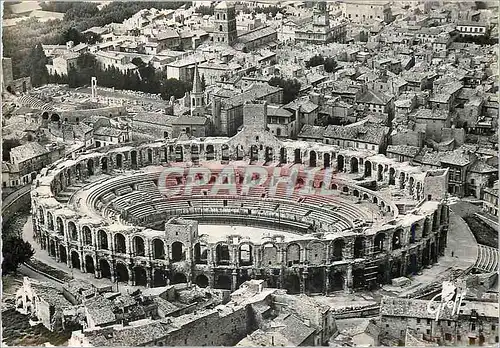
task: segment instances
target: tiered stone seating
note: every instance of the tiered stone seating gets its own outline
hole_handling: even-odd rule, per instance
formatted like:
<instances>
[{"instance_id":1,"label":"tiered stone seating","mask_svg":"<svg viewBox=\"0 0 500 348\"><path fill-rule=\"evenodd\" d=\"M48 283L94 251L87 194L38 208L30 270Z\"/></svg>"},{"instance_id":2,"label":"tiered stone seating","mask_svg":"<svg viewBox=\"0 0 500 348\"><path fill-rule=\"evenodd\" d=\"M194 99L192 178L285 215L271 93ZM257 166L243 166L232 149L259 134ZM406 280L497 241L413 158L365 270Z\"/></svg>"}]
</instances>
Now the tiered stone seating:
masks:
<instances>
[{"instance_id":1,"label":"tiered stone seating","mask_svg":"<svg viewBox=\"0 0 500 348\"><path fill-rule=\"evenodd\" d=\"M499 257L499 253L498 249L479 244L479 249L478 258L475 266L478 270L486 272L492 272L497 271L498 267Z\"/></svg>"},{"instance_id":2,"label":"tiered stone seating","mask_svg":"<svg viewBox=\"0 0 500 348\"><path fill-rule=\"evenodd\" d=\"M115 194L118 196L126 195L127 194L133 191L132 187L128 186L124 186L115 190Z\"/></svg>"}]
</instances>

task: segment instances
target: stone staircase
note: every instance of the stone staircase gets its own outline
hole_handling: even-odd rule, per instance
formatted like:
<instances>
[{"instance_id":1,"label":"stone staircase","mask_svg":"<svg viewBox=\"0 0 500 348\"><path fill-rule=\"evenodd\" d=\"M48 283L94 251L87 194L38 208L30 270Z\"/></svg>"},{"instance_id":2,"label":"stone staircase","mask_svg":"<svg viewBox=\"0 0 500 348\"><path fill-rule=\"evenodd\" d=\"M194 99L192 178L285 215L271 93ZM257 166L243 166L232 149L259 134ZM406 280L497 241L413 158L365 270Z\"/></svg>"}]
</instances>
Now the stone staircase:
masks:
<instances>
[{"instance_id":1,"label":"stone staircase","mask_svg":"<svg viewBox=\"0 0 500 348\"><path fill-rule=\"evenodd\" d=\"M499 256L499 250L495 248L479 244L479 249L478 258L475 265L475 268L480 271L488 273L490 272L494 272L498 270Z\"/></svg>"},{"instance_id":2,"label":"stone staircase","mask_svg":"<svg viewBox=\"0 0 500 348\"><path fill-rule=\"evenodd\" d=\"M62 203L67 203L71 197L74 193L82 188L87 184L85 183L77 182L79 183L76 183L71 186L66 187L64 191L60 192L56 197L56 200Z\"/></svg>"}]
</instances>

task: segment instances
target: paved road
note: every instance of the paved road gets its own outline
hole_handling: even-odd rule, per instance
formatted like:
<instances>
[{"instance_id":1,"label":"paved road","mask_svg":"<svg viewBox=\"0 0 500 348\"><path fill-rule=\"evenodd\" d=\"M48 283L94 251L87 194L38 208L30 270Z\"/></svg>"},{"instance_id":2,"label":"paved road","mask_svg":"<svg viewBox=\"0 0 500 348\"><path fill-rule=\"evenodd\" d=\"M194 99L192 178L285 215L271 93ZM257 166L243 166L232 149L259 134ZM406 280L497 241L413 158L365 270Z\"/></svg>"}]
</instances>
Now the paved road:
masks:
<instances>
[{"instance_id":1,"label":"paved road","mask_svg":"<svg viewBox=\"0 0 500 348\"><path fill-rule=\"evenodd\" d=\"M76 279L87 281L99 287L112 285L115 290L117 288L117 284L106 278L96 279L93 274L81 272L79 269L69 269L66 264L57 262L51 257L50 257L46 251L42 250L39 244L35 242L33 238L32 219L28 219L23 228L22 234L24 240L29 242L33 247L35 253L33 257L43 263L56 269L64 272ZM118 288L120 292L125 293L132 292L137 289L143 289L145 287L133 286L123 283L119 283ZM46 279L49 278L39 275L37 276L42 277ZM52 280L50 280L53 282L58 283Z\"/></svg>"},{"instance_id":2,"label":"paved road","mask_svg":"<svg viewBox=\"0 0 500 348\"><path fill-rule=\"evenodd\" d=\"M20 196L25 194L25 193L30 191L31 187L31 184L28 184L17 190L6 197L4 201L3 199L2 206L2 213L6 207L7 207Z\"/></svg>"}]
</instances>

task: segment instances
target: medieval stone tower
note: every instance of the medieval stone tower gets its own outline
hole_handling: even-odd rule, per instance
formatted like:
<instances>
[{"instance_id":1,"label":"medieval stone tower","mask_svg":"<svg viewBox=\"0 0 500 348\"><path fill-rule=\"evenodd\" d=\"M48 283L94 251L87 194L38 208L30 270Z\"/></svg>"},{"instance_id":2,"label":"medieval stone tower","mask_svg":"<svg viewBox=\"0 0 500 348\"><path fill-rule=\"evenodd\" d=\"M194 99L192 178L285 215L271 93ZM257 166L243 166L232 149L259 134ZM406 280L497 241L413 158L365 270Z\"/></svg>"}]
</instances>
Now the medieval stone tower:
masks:
<instances>
[{"instance_id":1,"label":"medieval stone tower","mask_svg":"<svg viewBox=\"0 0 500 348\"><path fill-rule=\"evenodd\" d=\"M191 116L204 116L205 112L204 93L202 86L201 80L199 74L198 67L196 63L195 68L192 91L190 96L191 98L191 104L190 106Z\"/></svg>"},{"instance_id":2,"label":"medieval stone tower","mask_svg":"<svg viewBox=\"0 0 500 348\"><path fill-rule=\"evenodd\" d=\"M214 42L225 43L231 46L237 40L236 19L235 8L233 4L223 1L216 6L214 10L214 27L213 38Z\"/></svg>"}]
</instances>

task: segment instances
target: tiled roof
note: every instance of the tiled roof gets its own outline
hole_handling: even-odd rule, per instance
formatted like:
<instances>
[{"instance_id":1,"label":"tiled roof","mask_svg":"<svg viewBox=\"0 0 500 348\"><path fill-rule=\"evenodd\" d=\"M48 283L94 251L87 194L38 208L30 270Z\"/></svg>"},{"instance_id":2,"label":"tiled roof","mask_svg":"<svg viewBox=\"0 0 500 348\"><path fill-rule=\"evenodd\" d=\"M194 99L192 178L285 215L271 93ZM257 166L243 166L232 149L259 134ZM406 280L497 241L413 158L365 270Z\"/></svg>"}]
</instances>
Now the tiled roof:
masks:
<instances>
[{"instance_id":1,"label":"tiled roof","mask_svg":"<svg viewBox=\"0 0 500 348\"><path fill-rule=\"evenodd\" d=\"M325 131L325 127L319 126L308 125L304 125L301 130L298 136L298 137L307 138L322 139L324 136Z\"/></svg>"},{"instance_id":2,"label":"tiled roof","mask_svg":"<svg viewBox=\"0 0 500 348\"><path fill-rule=\"evenodd\" d=\"M247 101L253 101L261 99L269 95L277 92L283 89L278 87L271 86L267 84L254 84L250 89L231 98L225 101L228 104L234 106L238 106L243 104Z\"/></svg>"},{"instance_id":3,"label":"tiled roof","mask_svg":"<svg viewBox=\"0 0 500 348\"><path fill-rule=\"evenodd\" d=\"M294 315L290 314L281 321L285 326L280 330L281 334L285 337L292 343L297 346L301 345L305 340L315 332L315 329L307 325Z\"/></svg>"},{"instance_id":4,"label":"tiled roof","mask_svg":"<svg viewBox=\"0 0 500 348\"><path fill-rule=\"evenodd\" d=\"M94 130L94 135L101 136L107 136L118 137L124 133L124 131L116 128L110 127L99 127L98 129Z\"/></svg>"},{"instance_id":5,"label":"tiled roof","mask_svg":"<svg viewBox=\"0 0 500 348\"><path fill-rule=\"evenodd\" d=\"M275 29L269 26L263 26L265 27L260 27L248 32L238 36L238 41L244 43L252 42L254 41L262 38L276 33Z\"/></svg>"},{"instance_id":6,"label":"tiled roof","mask_svg":"<svg viewBox=\"0 0 500 348\"><path fill-rule=\"evenodd\" d=\"M40 156L49 152L45 147L36 142L29 142L11 149L11 153L10 155L14 157L17 163L22 162L28 159L34 158Z\"/></svg>"},{"instance_id":7,"label":"tiled roof","mask_svg":"<svg viewBox=\"0 0 500 348\"><path fill-rule=\"evenodd\" d=\"M357 99L357 102L363 103L367 103L381 105L385 105L389 102L391 98L385 94L383 93L372 90L368 90L368 91Z\"/></svg>"},{"instance_id":8,"label":"tiled roof","mask_svg":"<svg viewBox=\"0 0 500 348\"><path fill-rule=\"evenodd\" d=\"M378 145L382 142L382 138L388 133L389 129L388 127L373 123L367 123L363 124L349 127L342 126L330 125L326 128L324 135L326 137L338 139L344 139L348 140L359 141Z\"/></svg>"},{"instance_id":9,"label":"tiled roof","mask_svg":"<svg viewBox=\"0 0 500 348\"><path fill-rule=\"evenodd\" d=\"M87 312L96 326L99 326L107 324L114 323L116 319L113 309L112 302L108 300L101 296L96 296L84 301L84 303Z\"/></svg>"},{"instance_id":10,"label":"tiled roof","mask_svg":"<svg viewBox=\"0 0 500 348\"><path fill-rule=\"evenodd\" d=\"M172 122L172 124L179 125L205 125L208 121L209 120L205 117L197 116L179 116L177 119Z\"/></svg>"},{"instance_id":11,"label":"tiled roof","mask_svg":"<svg viewBox=\"0 0 500 348\"><path fill-rule=\"evenodd\" d=\"M387 153L392 153L400 155L408 156L412 158L416 156L420 150L418 147L407 145L389 145L387 148Z\"/></svg>"},{"instance_id":12,"label":"tiled roof","mask_svg":"<svg viewBox=\"0 0 500 348\"><path fill-rule=\"evenodd\" d=\"M430 314L427 309L427 305L429 301L425 300L410 299L391 297L383 297L380 308L380 316L403 317L418 318L431 319L435 319L435 314ZM448 320L453 318L451 315L451 310L446 306L441 312L441 319Z\"/></svg>"},{"instance_id":13,"label":"tiled roof","mask_svg":"<svg viewBox=\"0 0 500 348\"><path fill-rule=\"evenodd\" d=\"M444 110L436 109L432 110L430 109L418 108L413 114L413 116L417 119L439 119L444 120L448 118L450 113Z\"/></svg>"},{"instance_id":14,"label":"tiled roof","mask_svg":"<svg viewBox=\"0 0 500 348\"><path fill-rule=\"evenodd\" d=\"M306 113L310 113L317 109L318 109L318 105L312 102L308 99L304 100L305 99L296 99L291 102L285 105L284 108L290 109L294 111L296 111L300 106L300 111Z\"/></svg>"},{"instance_id":15,"label":"tiled roof","mask_svg":"<svg viewBox=\"0 0 500 348\"><path fill-rule=\"evenodd\" d=\"M497 171L497 168L493 167L488 164L483 160L478 160L474 162L470 168L471 173L472 172L479 173L493 173Z\"/></svg>"}]
</instances>

